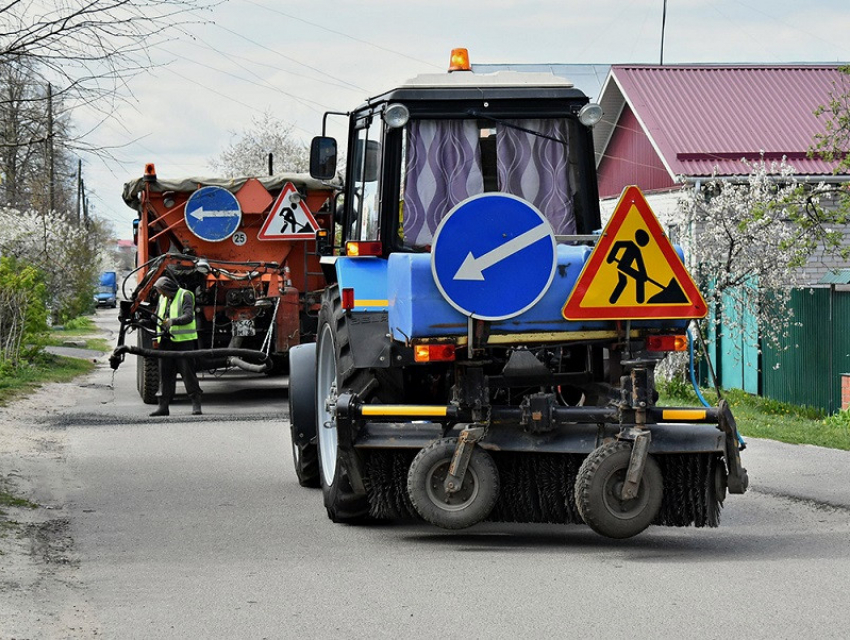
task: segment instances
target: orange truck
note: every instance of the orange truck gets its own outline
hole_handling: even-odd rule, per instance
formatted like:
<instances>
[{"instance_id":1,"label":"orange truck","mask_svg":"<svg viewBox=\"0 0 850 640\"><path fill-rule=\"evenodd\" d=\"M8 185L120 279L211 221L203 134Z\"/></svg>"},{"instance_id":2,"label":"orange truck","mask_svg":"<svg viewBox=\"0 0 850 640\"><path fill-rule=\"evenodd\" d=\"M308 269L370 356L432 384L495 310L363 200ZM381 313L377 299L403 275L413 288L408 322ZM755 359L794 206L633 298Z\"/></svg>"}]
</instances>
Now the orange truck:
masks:
<instances>
[{"instance_id":1,"label":"orange truck","mask_svg":"<svg viewBox=\"0 0 850 640\"><path fill-rule=\"evenodd\" d=\"M119 337L110 364L117 369L127 353L137 356L137 388L144 403L155 403L159 379L157 358L177 357L177 353L157 349L158 337L156 280L165 275L194 294L199 343L196 354L199 370L221 370L234 367L252 372L285 373L288 368L288 352L294 345L315 340L320 295L325 286L317 250L330 225L331 210L340 185L301 174L225 179L192 178L175 180L158 178L153 164L146 165L143 177L124 184L123 200L138 213L132 227L137 251L136 269L123 281ZM124 344L130 332L137 332L136 345ZM129 291L134 275L137 285Z\"/></svg>"}]
</instances>

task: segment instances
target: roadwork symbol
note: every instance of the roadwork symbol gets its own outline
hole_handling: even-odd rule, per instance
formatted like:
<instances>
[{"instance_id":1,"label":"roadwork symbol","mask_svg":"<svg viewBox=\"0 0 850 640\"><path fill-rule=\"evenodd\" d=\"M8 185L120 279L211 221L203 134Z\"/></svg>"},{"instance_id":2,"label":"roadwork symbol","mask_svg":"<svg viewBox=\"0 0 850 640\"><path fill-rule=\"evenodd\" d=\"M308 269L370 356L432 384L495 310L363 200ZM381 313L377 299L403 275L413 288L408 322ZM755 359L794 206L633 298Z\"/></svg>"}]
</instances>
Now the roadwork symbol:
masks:
<instances>
[{"instance_id":1,"label":"roadwork symbol","mask_svg":"<svg viewBox=\"0 0 850 640\"><path fill-rule=\"evenodd\" d=\"M638 187L632 186L625 189L615 210L599 241L590 256L562 311L566 319L680 319L705 317L708 307Z\"/></svg>"},{"instance_id":2,"label":"roadwork symbol","mask_svg":"<svg viewBox=\"0 0 850 640\"><path fill-rule=\"evenodd\" d=\"M288 182L284 186L273 206L269 215L258 234L258 240L275 240L314 239L319 226L310 211L302 200L295 186Z\"/></svg>"}]
</instances>

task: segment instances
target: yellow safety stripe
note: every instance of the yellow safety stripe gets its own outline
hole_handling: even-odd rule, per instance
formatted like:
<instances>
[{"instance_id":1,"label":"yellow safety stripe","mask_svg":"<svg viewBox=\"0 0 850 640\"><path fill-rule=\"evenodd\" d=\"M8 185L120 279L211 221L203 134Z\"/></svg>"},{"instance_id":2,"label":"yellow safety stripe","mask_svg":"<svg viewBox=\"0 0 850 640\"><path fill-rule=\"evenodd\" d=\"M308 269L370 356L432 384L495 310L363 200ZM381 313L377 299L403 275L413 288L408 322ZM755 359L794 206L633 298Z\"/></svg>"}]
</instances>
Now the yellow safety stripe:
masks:
<instances>
[{"instance_id":1,"label":"yellow safety stripe","mask_svg":"<svg viewBox=\"0 0 850 640\"><path fill-rule=\"evenodd\" d=\"M693 409L664 409L662 412L662 418L666 420L701 421L706 419L707 413L705 410Z\"/></svg>"},{"instance_id":2,"label":"yellow safety stripe","mask_svg":"<svg viewBox=\"0 0 850 640\"><path fill-rule=\"evenodd\" d=\"M384 307L388 306L388 300L355 300L354 307Z\"/></svg>"},{"instance_id":3,"label":"yellow safety stripe","mask_svg":"<svg viewBox=\"0 0 850 640\"><path fill-rule=\"evenodd\" d=\"M360 410L362 416L403 416L426 417L446 417L448 408L436 406L398 405L363 405Z\"/></svg>"}]
</instances>

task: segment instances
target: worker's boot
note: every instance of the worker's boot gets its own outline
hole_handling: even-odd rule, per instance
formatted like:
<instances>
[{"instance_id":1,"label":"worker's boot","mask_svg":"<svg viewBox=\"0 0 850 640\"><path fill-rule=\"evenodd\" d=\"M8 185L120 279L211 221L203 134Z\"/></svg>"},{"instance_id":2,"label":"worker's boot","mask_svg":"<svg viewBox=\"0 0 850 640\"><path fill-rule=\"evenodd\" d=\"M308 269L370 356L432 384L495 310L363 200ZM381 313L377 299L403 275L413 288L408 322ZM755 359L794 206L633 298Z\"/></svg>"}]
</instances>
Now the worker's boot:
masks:
<instances>
[{"instance_id":1,"label":"worker's boot","mask_svg":"<svg viewBox=\"0 0 850 640\"><path fill-rule=\"evenodd\" d=\"M156 410L149 414L151 417L168 416L169 414L169 402L163 398L159 398L159 405Z\"/></svg>"},{"instance_id":2,"label":"worker's boot","mask_svg":"<svg viewBox=\"0 0 850 640\"><path fill-rule=\"evenodd\" d=\"M201 402L200 397L200 393L191 395L192 405L192 415L202 415Z\"/></svg>"}]
</instances>

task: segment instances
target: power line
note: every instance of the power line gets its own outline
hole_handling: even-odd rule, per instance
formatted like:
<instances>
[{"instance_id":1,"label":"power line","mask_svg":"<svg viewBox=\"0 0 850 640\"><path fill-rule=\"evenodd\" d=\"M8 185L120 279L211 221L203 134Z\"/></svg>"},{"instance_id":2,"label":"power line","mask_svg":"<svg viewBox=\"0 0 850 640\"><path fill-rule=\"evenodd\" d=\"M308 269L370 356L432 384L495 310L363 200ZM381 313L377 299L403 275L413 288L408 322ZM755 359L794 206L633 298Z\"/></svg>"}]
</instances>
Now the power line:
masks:
<instances>
[{"instance_id":1,"label":"power line","mask_svg":"<svg viewBox=\"0 0 850 640\"><path fill-rule=\"evenodd\" d=\"M362 91L366 91L362 87L331 75L317 68L286 55L277 50L271 48L226 27L216 24L215 26L235 36L245 40L261 48L287 60L294 63L314 71L332 79L345 84L353 88Z\"/></svg>"},{"instance_id":2,"label":"power line","mask_svg":"<svg viewBox=\"0 0 850 640\"><path fill-rule=\"evenodd\" d=\"M278 9L266 6L252 0L244 0L248 3L263 9L306 24L327 32L335 34L366 45L382 51L387 52L443 71L443 67L419 59L400 52L351 35L344 32L331 29L321 24L317 23L289 14Z\"/></svg>"}]
</instances>

